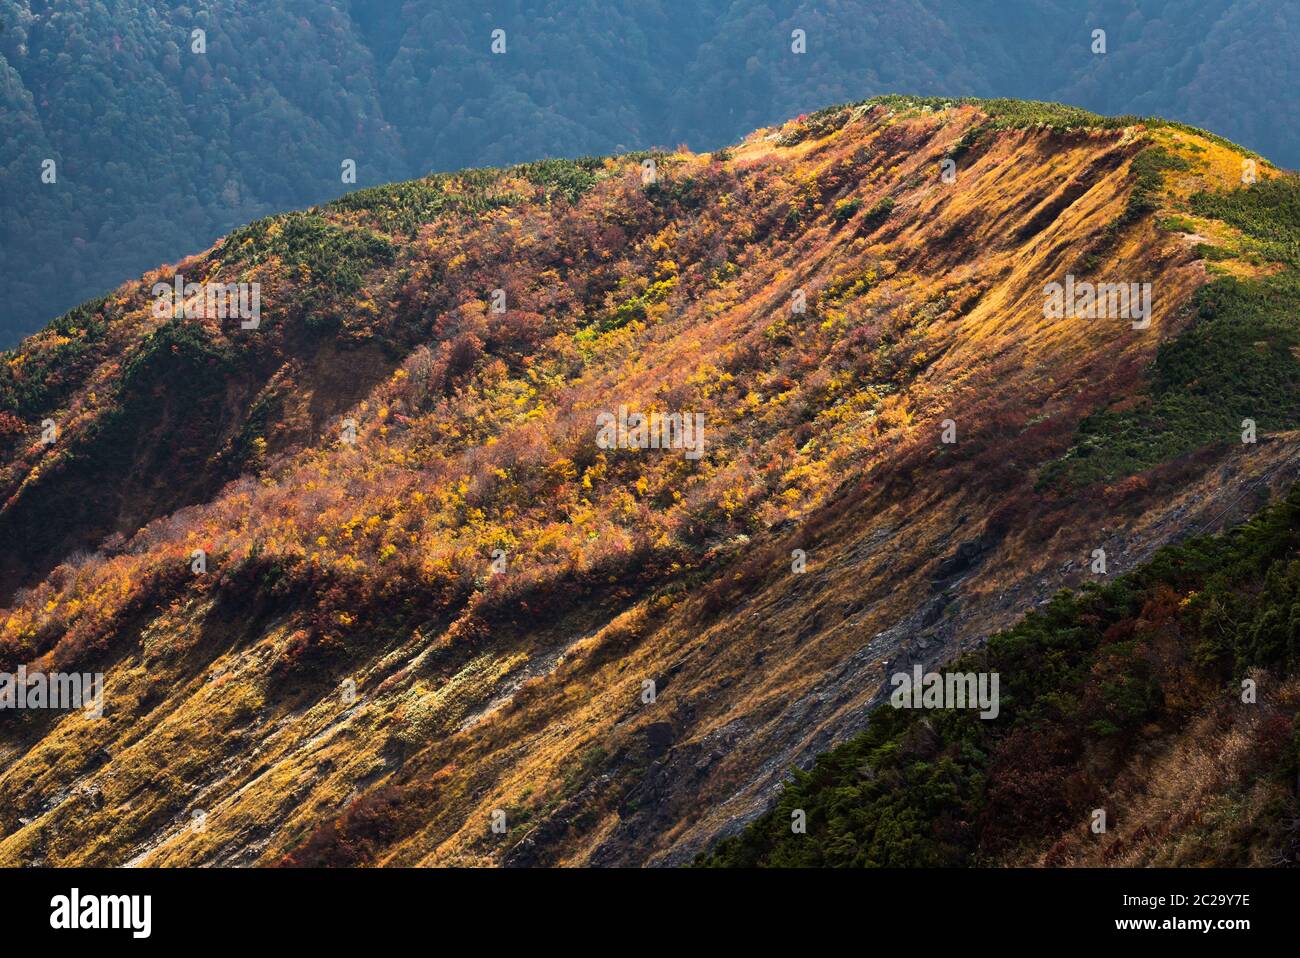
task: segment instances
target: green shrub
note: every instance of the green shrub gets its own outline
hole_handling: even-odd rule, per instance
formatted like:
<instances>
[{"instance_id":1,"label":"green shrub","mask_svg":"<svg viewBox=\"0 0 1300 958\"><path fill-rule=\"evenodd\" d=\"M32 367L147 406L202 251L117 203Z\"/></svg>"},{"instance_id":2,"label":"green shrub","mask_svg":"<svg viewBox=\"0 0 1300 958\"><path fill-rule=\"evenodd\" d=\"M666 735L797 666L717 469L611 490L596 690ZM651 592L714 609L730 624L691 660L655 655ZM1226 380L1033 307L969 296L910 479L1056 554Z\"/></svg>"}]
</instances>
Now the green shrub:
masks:
<instances>
[{"instance_id":1,"label":"green shrub","mask_svg":"<svg viewBox=\"0 0 1300 958\"><path fill-rule=\"evenodd\" d=\"M850 219L861 209L862 202L859 198L838 201L832 211L832 218L838 225L846 222Z\"/></svg>"},{"instance_id":2,"label":"green shrub","mask_svg":"<svg viewBox=\"0 0 1300 958\"><path fill-rule=\"evenodd\" d=\"M896 205L894 199L886 197L871 206L863 216L858 229L860 234L866 234L878 228L890 217Z\"/></svg>"}]
</instances>

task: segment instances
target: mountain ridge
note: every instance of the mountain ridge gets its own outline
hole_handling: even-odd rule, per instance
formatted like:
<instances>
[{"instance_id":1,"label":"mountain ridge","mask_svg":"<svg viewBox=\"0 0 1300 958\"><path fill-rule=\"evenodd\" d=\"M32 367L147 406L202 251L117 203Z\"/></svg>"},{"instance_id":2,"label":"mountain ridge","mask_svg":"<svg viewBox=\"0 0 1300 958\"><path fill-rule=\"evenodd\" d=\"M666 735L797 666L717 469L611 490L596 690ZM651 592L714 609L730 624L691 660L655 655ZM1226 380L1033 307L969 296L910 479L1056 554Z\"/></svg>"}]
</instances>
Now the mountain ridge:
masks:
<instances>
[{"instance_id":1,"label":"mountain ridge","mask_svg":"<svg viewBox=\"0 0 1300 958\"><path fill-rule=\"evenodd\" d=\"M0 98L5 134L0 152L0 226L7 266L0 280L0 347L8 347L58 314L160 262L203 249L214 239L259 216L327 201L347 190L339 164L353 158L361 187L474 164L504 165L543 156L619 153L641 145L709 147L823 104L902 88L928 94L1005 95L1072 102L1103 112L1169 115L1232 136L1286 166L1300 165L1297 116L1289 95L1300 41L1288 5L1259 0L1158 0L1135 7L1120 0L1009 0L994 24L979 0L933 4L925 0L795 5L776 11L762 0L692 3L507 3L479 12L440 2L406 10L370 0L272 0L259 4L214 0L198 7L137 0L106 6L0 0ZM506 30L507 53L491 53L492 30ZM1096 29L1107 31L1107 53L1092 52ZM791 52L794 30L805 31L806 53ZM57 164L57 183L43 182L46 160ZM194 51L195 30L204 30L202 52Z\"/></svg>"},{"instance_id":2,"label":"mountain ridge","mask_svg":"<svg viewBox=\"0 0 1300 958\"><path fill-rule=\"evenodd\" d=\"M447 174L358 192L324 207L250 223L207 250L76 310L5 356L0 526L33 568L7 567L0 666L104 667L112 706L98 725L74 716L6 723L0 761L0 862L61 864L681 864L768 809L786 773L860 730L893 664L945 662L1085 575L1083 559L1102 544L1120 572L1193 531L1218 529L1260 508L1295 453L1300 410L1268 402L1276 383L1298 381L1291 268L1294 178L1227 142L1174 124L1121 122L1047 104L892 97L817 111L712 154L654 153ZM1072 273L1154 284L1150 324L1046 316L1043 285ZM706 413L704 454L598 447L595 417L620 408ZM261 282L261 323L156 318L150 289L180 273L199 282ZM1204 352L1270 373L1232 386L1187 376ZM1137 461L1130 446L1153 435L1164 441L1158 462ZM1259 339L1215 337L1216 322L1250 323ZM1235 418L1255 414L1263 442L1242 445ZM54 444L39 442L45 418L59 427ZM1247 160L1261 183L1241 190Z\"/></svg>"}]
</instances>

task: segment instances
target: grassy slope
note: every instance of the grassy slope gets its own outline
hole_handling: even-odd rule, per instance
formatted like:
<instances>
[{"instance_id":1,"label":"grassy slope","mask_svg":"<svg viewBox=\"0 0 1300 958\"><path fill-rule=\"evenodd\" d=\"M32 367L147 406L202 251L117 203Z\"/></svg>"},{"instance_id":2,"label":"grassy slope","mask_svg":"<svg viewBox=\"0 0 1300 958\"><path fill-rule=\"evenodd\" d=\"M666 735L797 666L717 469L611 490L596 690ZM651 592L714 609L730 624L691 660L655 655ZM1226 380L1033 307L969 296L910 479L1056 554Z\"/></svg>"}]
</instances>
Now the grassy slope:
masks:
<instances>
[{"instance_id":1,"label":"grassy slope","mask_svg":"<svg viewBox=\"0 0 1300 958\"><path fill-rule=\"evenodd\" d=\"M227 325L152 321L146 283L127 285L79 321L29 340L0 371L25 414L2 476L19 501L79 493L52 453L31 442L36 417L52 413L75 449L122 412L120 382L148 397L171 347L239 369L224 403L188 425L187 442L218 448L246 477L185 513L155 522L127 547L62 565L4 614L0 651L7 661L108 665L116 708L107 725L9 729L0 851L3 861L241 861L438 862L640 860L707 837L738 790L761 795L764 770L847 722L874 691L857 680L837 699L820 690L870 636L932 601L934 566L969 515L984 516L992 555L971 581L969 632L1010 613L993 595L1025 595L1072 554L1094 519L1141 524L1168 504L1137 489L1099 496L1032 492L1038 465L1062 453L1100 392L1135 397L1158 338L1043 320L1041 278L1084 256L1161 280L1154 334L1178 331L1177 307L1200 281L1193 252L1130 211L1143 136L1176 135L1207 183L1225 184L1241 154L1221 142L1164 126L1148 133L1098 121L1042 123L1043 107L967 106L939 112L914 102L828 110L712 156L658 156L661 183L642 188L638 156L457 174L363 191L327 207L255 223L182 267L188 275L264 282L264 330L255 338ZM710 443L705 459L595 452L584 425L612 400L708 411ZM55 391L42 392L30 375L84 334L88 356ZM936 447L938 420L955 412L963 425L958 448ZM480 825L499 806L517 824L496 844ZM202 836L174 826L194 803L213 812ZM961 189L935 182L940 158L960 155ZM338 414L359 421L357 449L334 442ZM334 686L353 675L363 699L342 709ZM510 574L489 576L486 558L498 547L510 553ZM788 575L791 548L814 556L808 577ZM645 676L660 679L658 708L639 707ZM793 285L810 291L806 316L785 311ZM189 552L202 546L214 575L190 576ZM488 290L508 289L508 315L488 312ZM102 769L80 736L89 733L112 760Z\"/></svg>"},{"instance_id":2,"label":"grassy slope","mask_svg":"<svg viewBox=\"0 0 1300 958\"><path fill-rule=\"evenodd\" d=\"M1157 356L1148 395L1138 407L1098 413L1082 422L1079 440L1065 458L1045 470L1045 479L1085 483L1129 475L1212 442L1225 442L1250 417L1261 432L1293 428L1300 423L1300 327L1294 319L1300 298L1300 185L1295 177L1279 177L1228 193L1197 192L1182 207L1191 218L1174 216L1170 228L1190 232L1223 223L1241 232L1224 238L1222 245L1205 245L1201 252L1221 276L1198 292L1194 304L1196 321L1181 335L1163 344ZM1233 263L1248 271L1268 262L1277 266L1262 275L1236 275L1228 269Z\"/></svg>"},{"instance_id":3,"label":"grassy slope","mask_svg":"<svg viewBox=\"0 0 1300 958\"><path fill-rule=\"evenodd\" d=\"M1031 860L1113 860L1119 853L1146 864L1259 864L1294 861L1300 838L1282 822L1296 820L1295 782L1300 746L1295 673L1300 663L1299 579L1300 495L1299 491L1230 537L1197 540L1163 552L1147 566L1111 586L1058 596L1050 607L991 639L983 652L949 664L956 671L998 671L1003 678L1004 716L989 723L962 712L920 713L878 707L867 732L820 758L812 770L796 773L773 811L699 861L709 865L949 865ZM1222 246L1200 247L1222 275L1196 292L1194 322L1160 346L1147 395L1133 408L1086 417L1071 452L1042 471L1044 481L1083 484L1126 476L1210 443L1226 445L1244 417L1255 418L1261 433L1300 424L1300 182L1286 175L1228 192L1197 192L1164 206L1187 212L1168 228L1221 236ZM1120 785L1152 748L1173 755L1186 738L1208 732L1227 744L1237 732L1249 739L1251 753L1226 772L1211 761L1196 769L1205 780L1181 782L1185 801L1172 826L1129 828L1128 839L1086 841L1085 816L1110 795L1136 813L1143 802ZM1269 695L1258 708L1232 708L1241 676L1267 674ZM812 824L806 836L791 833L790 815L803 808ZM1209 785L1229 792L1216 799L1196 793ZM1203 812L1210 825L1188 824Z\"/></svg>"}]
</instances>

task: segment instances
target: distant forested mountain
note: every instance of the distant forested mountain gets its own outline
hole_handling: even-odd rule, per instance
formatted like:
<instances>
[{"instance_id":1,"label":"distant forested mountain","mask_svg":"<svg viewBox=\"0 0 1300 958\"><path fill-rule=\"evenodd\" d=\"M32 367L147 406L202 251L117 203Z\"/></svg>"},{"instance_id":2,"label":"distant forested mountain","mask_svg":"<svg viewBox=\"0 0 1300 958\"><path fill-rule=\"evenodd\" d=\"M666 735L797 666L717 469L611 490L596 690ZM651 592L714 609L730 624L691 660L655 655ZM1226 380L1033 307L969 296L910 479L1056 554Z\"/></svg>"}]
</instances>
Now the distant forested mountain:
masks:
<instances>
[{"instance_id":1,"label":"distant forested mountain","mask_svg":"<svg viewBox=\"0 0 1300 958\"><path fill-rule=\"evenodd\" d=\"M180 4L155 0L0 0L0 345L9 346L63 311L158 263L206 248L218 235L264 214L321 202L355 187L340 176L344 160L356 162L356 187L452 169L685 143L700 150L728 143L748 130L825 105L885 92L1028 97L1065 101L1101 112L1159 114L1216 130L1288 167L1300 164L1299 4L1290 0L841 0L784 4L750 0L521 0L476 4L374 0L216 0ZM1092 52L1097 29L1105 30L1106 53ZM804 54L792 52L795 30L803 31ZM503 30L504 53L492 52L495 30Z\"/></svg>"}]
</instances>

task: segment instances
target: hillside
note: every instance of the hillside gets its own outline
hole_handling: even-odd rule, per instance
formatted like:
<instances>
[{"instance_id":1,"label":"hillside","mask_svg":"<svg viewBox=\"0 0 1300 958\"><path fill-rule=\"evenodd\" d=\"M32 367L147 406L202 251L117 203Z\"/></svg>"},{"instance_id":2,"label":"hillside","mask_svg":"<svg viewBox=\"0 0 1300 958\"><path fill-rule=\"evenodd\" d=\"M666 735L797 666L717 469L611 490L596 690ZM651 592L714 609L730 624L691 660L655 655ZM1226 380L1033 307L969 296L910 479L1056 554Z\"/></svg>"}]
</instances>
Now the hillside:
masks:
<instances>
[{"instance_id":1,"label":"hillside","mask_svg":"<svg viewBox=\"0 0 1300 958\"><path fill-rule=\"evenodd\" d=\"M929 714L878 705L866 732L832 750L785 788L775 809L698 861L709 866L944 866L961 865L1294 866L1300 859L1300 809L1295 790L1300 768L1300 601L1300 486L1228 537L1195 539L1163 550L1149 563L1113 584L1065 593L950 666L957 671L995 671L1002 677L1000 722L953 709ZM798 809L806 816L808 831L795 835L789 824ZM1099 834L1092 830L1094 808L1105 810L1107 829Z\"/></svg>"},{"instance_id":2,"label":"hillside","mask_svg":"<svg viewBox=\"0 0 1300 958\"><path fill-rule=\"evenodd\" d=\"M1093 550L1105 549L1110 577L1138 569L1167 545L1242 522L1297 479L1300 331L1297 326L1298 180L1219 137L1176 124L1036 103L886 97L803 116L714 153L658 153L469 170L363 190L310 210L263 219L64 316L0 361L0 537L0 642L0 667L105 672L106 717L0 712L0 864L684 864L769 811L788 772L862 732L893 671L948 662L1046 603L1052 629L1086 612L1128 627L1145 594L1104 592L1101 611L1051 600L1058 589L1088 583ZM1187 680L1187 705L1161 707L1151 749L1183 747L1208 691L1243 668L1294 669L1293 636L1247 661L1226 648ZM191 282L260 283L261 322L157 316L153 285ZM614 449L598 442L598 422L621 409L704 416L702 447ZM1045 309L1046 283L1151 283L1149 324ZM1130 788L1116 763L1098 766L1093 790ZM1066 677L1099 652L1089 631ZM1258 560L1295 564L1283 538ZM1056 818L1031 823L1036 841L1065 826ZM1253 818L1264 835L1278 820L1276 803ZM1224 593L1260 587L1245 571ZM1242 772L1271 775L1282 758ZM1248 417L1260 441L1240 441ZM1242 188L1247 160L1260 181Z\"/></svg>"},{"instance_id":3,"label":"hillside","mask_svg":"<svg viewBox=\"0 0 1300 958\"><path fill-rule=\"evenodd\" d=\"M456 168L680 145L704 150L822 105L900 89L942 95L1009 96L1065 101L1107 113L1159 114L1213 129L1292 168L1300 166L1300 120L1294 98L1300 33L1293 10L1266 0L1003 0L991 19L986 0L840 0L783 4L752 0L643 3L636 0L505 0L482 8L446 0L256 0L69 2L65 0L0 0L0 303L0 348L9 348L65 310L163 262L204 249L220 236L258 217L325 202L349 190ZM1106 54L1091 52L1094 29L1107 30ZM356 160L355 186L341 178L344 159ZM505 30L505 53L490 49L495 29ZM790 50L794 30L804 30L805 53ZM57 181L43 180L46 160L56 162ZM204 31L202 52L194 50L195 30Z\"/></svg>"}]
</instances>

